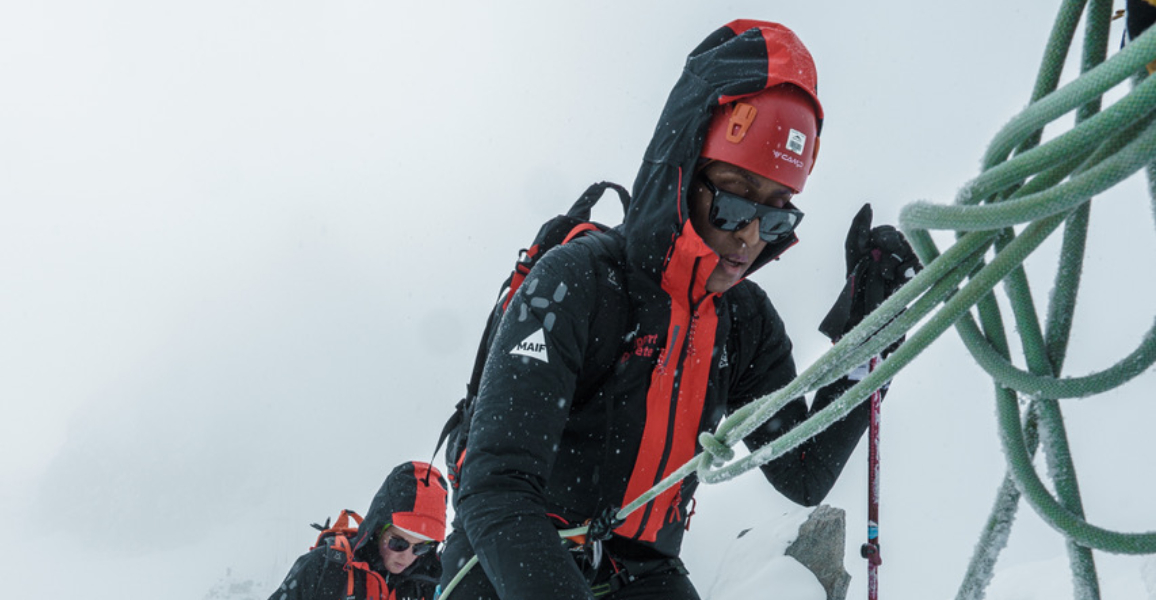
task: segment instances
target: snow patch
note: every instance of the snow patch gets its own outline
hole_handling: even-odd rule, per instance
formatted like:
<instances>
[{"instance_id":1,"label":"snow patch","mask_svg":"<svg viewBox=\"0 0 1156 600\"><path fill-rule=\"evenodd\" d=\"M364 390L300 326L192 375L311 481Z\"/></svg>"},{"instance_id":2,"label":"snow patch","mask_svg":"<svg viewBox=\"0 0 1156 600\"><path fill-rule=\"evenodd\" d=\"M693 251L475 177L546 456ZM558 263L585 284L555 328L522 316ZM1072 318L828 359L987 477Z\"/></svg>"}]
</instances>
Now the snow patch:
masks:
<instances>
[{"instance_id":1,"label":"snow patch","mask_svg":"<svg viewBox=\"0 0 1156 600\"><path fill-rule=\"evenodd\" d=\"M1021 564L1002 569L996 573L986 595L986 600L1050 600L1075 597L1072 572L1066 552L1049 559ZM1101 599L1156 600L1156 557L1147 557L1141 561L1137 557L1096 554L1096 565Z\"/></svg>"},{"instance_id":2,"label":"snow patch","mask_svg":"<svg viewBox=\"0 0 1156 600\"><path fill-rule=\"evenodd\" d=\"M1151 556L1146 559L1141 569L1141 574L1147 593L1148 600L1156 600L1156 556Z\"/></svg>"},{"instance_id":3,"label":"snow patch","mask_svg":"<svg viewBox=\"0 0 1156 600\"><path fill-rule=\"evenodd\" d=\"M783 553L797 537L800 526L806 521L812 509L801 508L764 520L740 533L724 553L713 583L703 596L703 600L732 600L767 597L768 590L774 589L776 597L789 598L796 600L826 600L826 592L812 573L795 559Z\"/></svg>"}]
</instances>

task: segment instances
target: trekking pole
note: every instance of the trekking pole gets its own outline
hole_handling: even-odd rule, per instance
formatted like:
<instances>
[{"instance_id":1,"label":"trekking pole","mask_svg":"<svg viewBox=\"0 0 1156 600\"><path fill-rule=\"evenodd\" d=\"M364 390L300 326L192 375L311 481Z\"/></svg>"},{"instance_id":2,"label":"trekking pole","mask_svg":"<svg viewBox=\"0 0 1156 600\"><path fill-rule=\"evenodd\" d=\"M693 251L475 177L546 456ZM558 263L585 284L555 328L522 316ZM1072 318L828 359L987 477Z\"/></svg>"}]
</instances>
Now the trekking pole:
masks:
<instances>
[{"instance_id":1,"label":"trekking pole","mask_svg":"<svg viewBox=\"0 0 1156 600\"><path fill-rule=\"evenodd\" d=\"M878 568L882 561L880 552L878 524L880 463L879 458L879 432L882 395L879 389L871 394L871 402L869 426L868 519L868 541L861 546L861 554L868 562L868 600L878 600ZM871 361L871 371L876 366L878 359L874 357Z\"/></svg>"}]
</instances>

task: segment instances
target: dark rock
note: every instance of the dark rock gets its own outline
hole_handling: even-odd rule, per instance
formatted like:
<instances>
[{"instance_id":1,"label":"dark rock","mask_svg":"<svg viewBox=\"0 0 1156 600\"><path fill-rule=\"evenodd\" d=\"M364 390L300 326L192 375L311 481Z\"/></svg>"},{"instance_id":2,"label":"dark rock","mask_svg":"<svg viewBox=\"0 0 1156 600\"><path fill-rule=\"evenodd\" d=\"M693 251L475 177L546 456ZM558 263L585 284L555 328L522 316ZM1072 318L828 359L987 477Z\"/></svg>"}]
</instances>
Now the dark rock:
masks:
<instances>
[{"instance_id":1,"label":"dark rock","mask_svg":"<svg viewBox=\"0 0 1156 600\"><path fill-rule=\"evenodd\" d=\"M841 509L823 505L815 509L805 523L800 527L798 537L787 549L785 554L794 558L813 572L827 593L827 600L845 600L851 576L846 570L843 563L845 548L845 512Z\"/></svg>"}]
</instances>

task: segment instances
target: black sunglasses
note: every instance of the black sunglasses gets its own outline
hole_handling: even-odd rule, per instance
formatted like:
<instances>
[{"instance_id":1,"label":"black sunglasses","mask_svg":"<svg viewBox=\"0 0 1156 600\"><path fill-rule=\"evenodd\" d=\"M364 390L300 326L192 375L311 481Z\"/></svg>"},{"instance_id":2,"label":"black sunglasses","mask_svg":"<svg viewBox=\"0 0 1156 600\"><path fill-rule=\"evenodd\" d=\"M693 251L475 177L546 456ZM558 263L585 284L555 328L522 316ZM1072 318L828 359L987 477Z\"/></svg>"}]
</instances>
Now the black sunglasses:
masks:
<instances>
[{"instance_id":1,"label":"black sunglasses","mask_svg":"<svg viewBox=\"0 0 1156 600\"><path fill-rule=\"evenodd\" d=\"M769 243L777 241L794 231L804 216L803 212L788 204L788 208L780 208L760 204L731 193L719 190L706 176L699 176L700 180L712 196L709 221L712 226L725 231L737 231L746 227L755 220L759 221L759 235L764 241Z\"/></svg>"},{"instance_id":2,"label":"black sunglasses","mask_svg":"<svg viewBox=\"0 0 1156 600\"><path fill-rule=\"evenodd\" d=\"M415 556L423 556L435 550L437 546L437 542L433 541L420 542L414 544L403 538L387 533L383 534L389 536L386 543L388 549L395 552L403 552L412 547Z\"/></svg>"}]
</instances>

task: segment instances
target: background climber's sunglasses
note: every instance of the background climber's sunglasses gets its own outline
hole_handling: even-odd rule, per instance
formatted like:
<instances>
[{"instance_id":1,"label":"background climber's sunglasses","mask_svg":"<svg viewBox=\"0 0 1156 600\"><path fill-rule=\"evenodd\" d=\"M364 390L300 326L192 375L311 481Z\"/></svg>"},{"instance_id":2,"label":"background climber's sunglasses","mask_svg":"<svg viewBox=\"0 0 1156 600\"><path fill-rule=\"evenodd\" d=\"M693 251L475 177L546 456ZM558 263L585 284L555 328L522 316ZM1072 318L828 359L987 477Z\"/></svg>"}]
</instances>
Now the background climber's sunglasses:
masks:
<instances>
[{"instance_id":1,"label":"background climber's sunglasses","mask_svg":"<svg viewBox=\"0 0 1156 600\"><path fill-rule=\"evenodd\" d=\"M389 537L386 543L389 550L396 552L403 552L411 547L411 543L408 540L386 533ZM423 556L433 551L437 547L437 542L429 541L412 544L414 556Z\"/></svg>"},{"instance_id":2,"label":"background climber's sunglasses","mask_svg":"<svg viewBox=\"0 0 1156 600\"><path fill-rule=\"evenodd\" d=\"M759 220L759 235L766 243L775 242L792 232L802 220L804 213L788 204L789 208L778 208L757 203L731 193L719 190L705 175L699 177L712 196L709 221L712 226L725 231L737 231L744 228L756 219Z\"/></svg>"}]
</instances>

